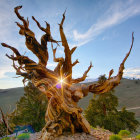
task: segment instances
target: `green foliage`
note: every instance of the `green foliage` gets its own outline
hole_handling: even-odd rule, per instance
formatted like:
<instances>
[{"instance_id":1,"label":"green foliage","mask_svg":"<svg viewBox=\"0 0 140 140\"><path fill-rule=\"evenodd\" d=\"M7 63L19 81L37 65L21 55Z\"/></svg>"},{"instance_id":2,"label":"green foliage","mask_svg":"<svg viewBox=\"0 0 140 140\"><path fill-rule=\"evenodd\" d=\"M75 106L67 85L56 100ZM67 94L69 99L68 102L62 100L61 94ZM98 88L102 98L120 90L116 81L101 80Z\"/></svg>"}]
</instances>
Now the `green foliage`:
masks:
<instances>
[{"instance_id":1,"label":"green foliage","mask_svg":"<svg viewBox=\"0 0 140 140\"><path fill-rule=\"evenodd\" d=\"M127 111L125 108L122 108L122 110L118 112L119 115L122 122L123 129L122 130L128 129L130 132L136 131L136 130L140 124L135 118L135 113Z\"/></svg>"},{"instance_id":2,"label":"green foliage","mask_svg":"<svg viewBox=\"0 0 140 140\"><path fill-rule=\"evenodd\" d=\"M2 138L1 140L10 140L10 138L8 137L4 137L6 138Z\"/></svg>"},{"instance_id":3,"label":"green foliage","mask_svg":"<svg viewBox=\"0 0 140 140\"><path fill-rule=\"evenodd\" d=\"M25 140L26 138L26 140L30 138L30 134L28 133L23 133L17 136L17 138L19 140Z\"/></svg>"},{"instance_id":4,"label":"green foliage","mask_svg":"<svg viewBox=\"0 0 140 140\"><path fill-rule=\"evenodd\" d=\"M140 134L136 136L136 139L140 140Z\"/></svg>"},{"instance_id":5,"label":"green foliage","mask_svg":"<svg viewBox=\"0 0 140 140\"><path fill-rule=\"evenodd\" d=\"M2 138L1 140L10 140L10 138L8 137L4 137L6 138Z\"/></svg>"},{"instance_id":6,"label":"green foliage","mask_svg":"<svg viewBox=\"0 0 140 140\"><path fill-rule=\"evenodd\" d=\"M131 133L127 130L119 130L121 131L117 134L123 137L128 137Z\"/></svg>"},{"instance_id":7,"label":"green foliage","mask_svg":"<svg viewBox=\"0 0 140 140\"><path fill-rule=\"evenodd\" d=\"M121 130L127 129L132 132L136 130L139 124L140 123L136 120L133 112L128 112L125 108L121 111L117 111L118 100L116 96L111 93L113 92L108 92L110 93L106 93L103 95L99 95L93 98L90 102L88 107L85 111L85 116L86 118L93 127L99 126L111 131L115 133L117 133Z\"/></svg>"},{"instance_id":8,"label":"green foliage","mask_svg":"<svg viewBox=\"0 0 140 140\"><path fill-rule=\"evenodd\" d=\"M135 80L135 84L138 84L138 80Z\"/></svg>"},{"instance_id":9,"label":"green foliage","mask_svg":"<svg viewBox=\"0 0 140 140\"><path fill-rule=\"evenodd\" d=\"M118 135L111 135L109 138L109 140L122 140L122 138Z\"/></svg>"},{"instance_id":10,"label":"green foliage","mask_svg":"<svg viewBox=\"0 0 140 140\"><path fill-rule=\"evenodd\" d=\"M25 92L23 98L22 96L18 102L17 101L16 108L13 113L10 114L10 125L13 127L19 125L31 125L33 127L35 131L40 131L43 127L45 123L45 119L44 118L46 110L47 105L47 101L46 96L40 93L37 89L37 88L32 85L33 84L29 82L27 86L24 89Z\"/></svg>"},{"instance_id":11,"label":"green foliage","mask_svg":"<svg viewBox=\"0 0 140 140\"><path fill-rule=\"evenodd\" d=\"M91 98L89 105L85 111L85 113L84 113L86 118L90 124L91 126L95 127L99 126L104 128L105 129L109 130L117 134L120 130L124 130L127 129L131 132L136 131L137 127L138 127L139 123L135 118L135 114L132 112L128 112L124 107L121 112L117 110L118 102L118 98L114 95L113 94L114 91L110 91L110 92L99 95L94 96L92 100Z\"/></svg>"},{"instance_id":12,"label":"green foliage","mask_svg":"<svg viewBox=\"0 0 140 140\"><path fill-rule=\"evenodd\" d=\"M104 75L100 75L98 79L98 83L100 83L100 84L106 81L107 78L105 77L105 73Z\"/></svg>"}]
</instances>

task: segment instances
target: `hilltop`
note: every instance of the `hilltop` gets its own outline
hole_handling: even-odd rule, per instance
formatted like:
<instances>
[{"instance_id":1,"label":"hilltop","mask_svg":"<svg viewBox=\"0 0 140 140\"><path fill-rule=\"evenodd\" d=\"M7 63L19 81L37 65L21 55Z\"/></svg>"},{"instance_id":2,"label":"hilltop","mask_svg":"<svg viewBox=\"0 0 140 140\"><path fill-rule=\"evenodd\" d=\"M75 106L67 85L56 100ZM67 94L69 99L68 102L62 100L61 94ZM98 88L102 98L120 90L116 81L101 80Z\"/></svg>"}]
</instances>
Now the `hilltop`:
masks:
<instances>
[{"instance_id":1,"label":"hilltop","mask_svg":"<svg viewBox=\"0 0 140 140\"><path fill-rule=\"evenodd\" d=\"M7 112L11 111L10 112L14 111L12 110L15 109L16 105L16 103L20 98L21 97L24 95L24 89L23 87L20 87L16 88L2 89L0 89L0 106L6 114Z\"/></svg>"},{"instance_id":2,"label":"hilltop","mask_svg":"<svg viewBox=\"0 0 140 140\"><path fill-rule=\"evenodd\" d=\"M134 80L126 79L122 79L120 85L115 88L115 92L114 94L118 97L119 101L119 105L118 109L120 110L121 108L125 106L127 108L140 107L140 80ZM90 99L92 99L93 94L91 93L89 93L87 97L86 97L81 100L80 99L79 106L82 107L84 109L88 106ZM136 117L140 117L140 109L136 109L138 110L130 110L136 113ZM85 84L89 84L91 83L87 83Z\"/></svg>"},{"instance_id":3,"label":"hilltop","mask_svg":"<svg viewBox=\"0 0 140 140\"><path fill-rule=\"evenodd\" d=\"M120 109L124 106L128 108L139 107L140 107L140 80L134 80L126 79L122 79L120 84L119 86L115 88L115 94L119 99L119 105L118 109ZM24 88L22 87L18 87L20 88L3 89L0 89L0 107L2 107L4 111L5 112L10 111L10 112L16 107L16 103L24 93ZM82 107L84 109L88 106L90 98L91 100L93 95L92 93L89 93L87 97L86 97L81 100L80 99L79 106ZM140 109L135 109L137 110L130 110L136 113L136 117L140 117ZM84 83L86 84L90 84L89 81L88 83Z\"/></svg>"}]
</instances>

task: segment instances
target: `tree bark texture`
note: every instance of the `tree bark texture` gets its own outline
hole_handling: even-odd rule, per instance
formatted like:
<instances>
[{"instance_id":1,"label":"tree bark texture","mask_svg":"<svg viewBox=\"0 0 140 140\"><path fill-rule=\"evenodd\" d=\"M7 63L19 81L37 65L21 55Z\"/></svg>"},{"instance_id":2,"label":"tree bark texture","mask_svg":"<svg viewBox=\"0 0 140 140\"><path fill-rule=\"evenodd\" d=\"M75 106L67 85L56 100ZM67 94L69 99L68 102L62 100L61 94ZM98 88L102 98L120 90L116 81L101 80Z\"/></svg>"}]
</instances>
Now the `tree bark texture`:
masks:
<instances>
[{"instance_id":1,"label":"tree bark texture","mask_svg":"<svg viewBox=\"0 0 140 140\"><path fill-rule=\"evenodd\" d=\"M17 75L24 77L23 82L24 83L29 80L41 91L45 94L48 99L48 105L45 116L46 124L42 130L42 139L47 140L53 139L61 134L65 131L71 131L72 133L81 132L90 133L90 126L89 124L82 114L82 110L77 104L79 100L88 95L89 92L96 94L102 94L111 90L119 84L122 77L124 68L124 64L130 53L133 45L134 38L132 32L132 42L131 47L120 65L119 70L117 76L111 77L113 70L109 71L109 78L102 83L93 83L95 84L77 86L74 84L84 81L86 78L88 73L92 67L92 62L84 73L82 77L75 79L72 78L72 67L79 63L78 59L73 62L71 58L73 54L77 47L70 49L66 37L64 33L63 26L65 19L65 11L61 21L59 25L59 28L61 40L57 42L51 35L50 24L46 21L46 27L42 27L35 17L31 17L35 22L40 30L44 33L41 38L41 43L38 42L33 31L29 27L29 20L20 15L19 11L23 6L16 6L14 11L21 23L17 22L16 23L20 30L19 34L25 37L25 44L28 49L38 58L38 63L28 57L20 54L20 52L15 48L5 43L1 43L2 46L8 48L12 50L14 54L10 56L6 54L7 57L13 61L13 66L16 71ZM49 58L48 49L48 43L51 43L53 55L53 60L58 64L54 70L47 69L47 63ZM61 43L64 48L65 57L56 58L56 54L57 48L52 47L55 43L59 47Z\"/></svg>"}]
</instances>

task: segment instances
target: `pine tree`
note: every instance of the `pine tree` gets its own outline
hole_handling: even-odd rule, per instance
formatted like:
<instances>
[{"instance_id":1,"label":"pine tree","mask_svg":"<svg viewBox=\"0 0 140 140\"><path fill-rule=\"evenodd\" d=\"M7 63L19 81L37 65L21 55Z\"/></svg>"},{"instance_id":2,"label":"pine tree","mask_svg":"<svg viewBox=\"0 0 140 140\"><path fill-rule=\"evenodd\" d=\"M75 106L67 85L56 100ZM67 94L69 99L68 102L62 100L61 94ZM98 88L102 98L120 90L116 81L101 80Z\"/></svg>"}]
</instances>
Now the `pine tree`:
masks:
<instances>
[{"instance_id":1,"label":"pine tree","mask_svg":"<svg viewBox=\"0 0 140 140\"><path fill-rule=\"evenodd\" d=\"M109 130L115 133L117 133L121 130L127 129L132 132L136 130L139 124L139 122L135 119L135 115L133 112L129 112L124 108L120 111L117 110L118 103L118 99L114 94L113 95L114 91L111 91L102 95L95 95L90 101L89 105L85 111L85 116L86 118L93 127L99 126ZM105 78L101 78L100 76L99 80ZM101 80L102 82L104 81L102 80Z\"/></svg>"},{"instance_id":2,"label":"pine tree","mask_svg":"<svg viewBox=\"0 0 140 140\"><path fill-rule=\"evenodd\" d=\"M22 96L18 102L17 101L16 108L13 113L10 114L10 120L11 127L13 127L19 125L31 125L34 129L36 131L40 131L43 127L45 125L45 121L44 119L45 113L47 106L47 101L46 96L39 92L39 91L33 84L29 82L27 86L24 89L25 92L23 98Z\"/></svg>"}]
</instances>

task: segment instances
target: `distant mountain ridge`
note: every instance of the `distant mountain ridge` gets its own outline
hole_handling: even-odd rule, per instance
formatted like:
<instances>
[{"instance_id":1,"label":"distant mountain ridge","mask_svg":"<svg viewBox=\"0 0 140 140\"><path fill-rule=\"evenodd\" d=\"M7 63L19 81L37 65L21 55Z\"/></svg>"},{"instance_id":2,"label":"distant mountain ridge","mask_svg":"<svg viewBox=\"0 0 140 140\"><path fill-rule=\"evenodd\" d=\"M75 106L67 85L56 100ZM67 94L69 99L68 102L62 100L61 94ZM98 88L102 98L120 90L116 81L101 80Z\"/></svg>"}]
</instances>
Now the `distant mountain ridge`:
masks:
<instances>
[{"instance_id":1,"label":"distant mountain ridge","mask_svg":"<svg viewBox=\"0 0 140 140\"><path fill-rule=\"evenodd\" d=\"M10 111L11 113L13 110L13 108L14 110L16 106L16 102L20 99L20 97L24 95L24 87L20 87L16 88L2 89L0 89L0 106L6 114L8 112Z\"/></svg>"},{"instance_id":2,"label":"distant mountain ridge","mask_svg":"<svg viewBox=\"0 0 140 140\"><path fill-rule=\"evenodd\" d=\"M136 80L122 79L120 84L119 86L115 88L115 94L119 99L119 105L118 109L121 109L121 107L125 106L129 108L138 107L140 106L140 80ZM24 87L17 87L19 88L2 89L0 89L0 107L2 107L5 113L6 112L13 111L13 110L16 106L16 102L20 99L20 97L24 95ZM80 107L82 107L84 109L88 106L90 98L91 100L93 96L92 92L91 94L90 92L87 97L84 98L78 103ZM98 80L96 79L87 79L81 84L87 84L92 83ZM140 117L140 109L136 109L138 110L131 110L135 112L137 117Z\"/></svg>"},{"instance_id":3,"label":"distant mountain ridge","mask_svg":"<svg viewBox=\"0 0 140 140\"><path fill-rule=\"evenodd\" d=\"M98 79L87 79L84 81L80 83L85 83L94 82L98 81Z\"/></svg>"},{"instance_id":4,"label":"distant mountain ridge","mask_svg":"<svg viewBox=\"0 0 140 140\"><path fill-rule=\"evenodd\" d=\"M132 80L133 79L124 79L124 77L121 81L121 83L115 88L115 92L114 94L118 97L119 101L119 105L118 108L119 110L123 107L129 108L140 107L140 80L136 79ZM80 107L82 107L84 110L88 105L91 98L92 100L93 94L91 93L89 93L87 97L84 98L78 103ZM140 119L140 109L136 109L138 110L129 110L135 112L137 117L139 117ZM90 83L85 83L88 84Z\"/></svg>"}]
</instances>

